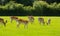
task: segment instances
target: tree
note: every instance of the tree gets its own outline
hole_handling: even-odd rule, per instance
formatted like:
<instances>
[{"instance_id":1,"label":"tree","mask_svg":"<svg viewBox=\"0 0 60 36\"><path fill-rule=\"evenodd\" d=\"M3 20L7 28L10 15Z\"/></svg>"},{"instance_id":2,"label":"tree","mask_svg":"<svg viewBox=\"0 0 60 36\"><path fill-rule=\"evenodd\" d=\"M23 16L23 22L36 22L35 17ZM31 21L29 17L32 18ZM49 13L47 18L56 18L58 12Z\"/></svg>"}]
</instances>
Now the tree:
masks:
<instances>
[{"instance_id":1,"label":"tree","mask_svg":"<svg viewBox=\"0 0 60 36\"><path fill-rule=\"evenodd\" d=\"M35 0L14 0L18 3L20 3L25 5L26 6L30 6L28 5L32 6L34 1Z\"/></svg>"},{"instance_id":2,"label":"tree","mask_svg":"<svg viewBox=\"0 0 60 36\"><path fill-rule=\"evenodd\" d=\"M43 11L45 8L45 6L46 8L48 4L46 2L42 1L35 1L33 4L34 9L35 8L34 14L35 12L35 15L43 15Z\"/></svg>"},{"instance_id":3,"label":"tree","mask_svg":"<svg viewBox=\"0 0 60 36\"><path fill-rule=\"evenodd\" d=\"M54 3L55 2L60 3L60 0L43 0L49 3L50 5L50 3Z\"/></svg>"},{"instance_id":4,"label":"tree","mask_svg":"<svg viewBox=\"0 0 60 36\"><path fill-rule=\"evenodd\" d=\"M11 0L0 0L0 4L3 5L4 5L10 1Z\"/></svg>"}]
</instances>

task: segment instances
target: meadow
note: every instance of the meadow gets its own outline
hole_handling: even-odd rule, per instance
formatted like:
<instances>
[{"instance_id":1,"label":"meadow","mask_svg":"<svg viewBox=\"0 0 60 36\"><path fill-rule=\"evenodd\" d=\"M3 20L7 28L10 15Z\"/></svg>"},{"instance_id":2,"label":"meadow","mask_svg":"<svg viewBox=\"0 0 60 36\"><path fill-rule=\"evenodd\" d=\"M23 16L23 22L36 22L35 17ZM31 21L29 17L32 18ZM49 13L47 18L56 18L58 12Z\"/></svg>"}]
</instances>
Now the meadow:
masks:
<instances>
[{"instance_id":1,"label":"meadow","mask_svg":"<svg viewBox=\"0 0 60 36\"><path fill-rule=\"evenodd\" d=\"M51 18L51 24L50 25L44 24L46 25L39 24L38 20L38 16L33 17L35 18L35 19L33 23L34 24L28 23L28 28L24 28L24 24L22 24L18 27L20 28L17 28L16 23L16 21L13 21L11 24L10 19L10 17L8 16L0 16L0 18L5 18L3 19L8 21L6 27L3 27L5 26L0 23L0 36L60 36L60 17L43 17L45 21L46 22L48 18ZM28 17L26 16L17 16L20 18L28 20Z\"/></svg>"}]
</instances>

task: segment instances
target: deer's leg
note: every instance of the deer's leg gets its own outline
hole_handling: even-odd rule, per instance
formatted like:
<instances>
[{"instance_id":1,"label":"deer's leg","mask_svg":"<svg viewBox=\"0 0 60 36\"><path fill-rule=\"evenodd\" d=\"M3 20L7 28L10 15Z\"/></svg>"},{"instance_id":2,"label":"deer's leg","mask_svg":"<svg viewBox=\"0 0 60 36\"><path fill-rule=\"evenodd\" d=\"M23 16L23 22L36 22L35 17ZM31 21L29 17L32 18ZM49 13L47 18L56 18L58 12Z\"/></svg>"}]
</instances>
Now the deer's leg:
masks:
<instances>
[{"instance_id":1,"label":"deer's leg","mask_svg":"<svg viewBox=\"0 0 60 36\"><path fill-rule=\"evenodd\" d=\"M25 22L24 24L24 28L28 28L27 24L29 24Z\"/></svg>"},{"instance_id":2,"label":"deer's leg","mask_svg":"<svg viewBox=\"0 0 60 36\"><path fill-rule=\"evenodd\" d=\"M34 22L34 19L31 21Z\"/></svg>"},{"instance_id":3,"label":"deer's leg","mask_svg":"<svg viewBox=\"0 0 60 36\"><path fill-rule=\"evenodd\" d=\"M6 23L5 22L1 22L5 25L3 26L6 26Z\"/></svg>"},{"instance_id":4,"label":"deer's leg","mask_svg":"<svg viewBox=\"0 0 60 36\"><path fill-rule=\"evenodd\" d=\"M39 25L40 24L43 22L39 21Z\"/></svg>"},{"instance_id":5,"label":"deer's leg","mask_svg":"<svg viewBox=\"0 0 60 36\"><path fill-rule=\"evenodd\" d=\"M47 24L48 26L48 21Z\"/></svg>"},{"instance_id":6,"label":"deer's leg","mask_svg":"<svg viewBox=\"0 0 60 36\"><path fill-rule=\"evenodd\" d=\"M32 25L33 21L33 20L30 18L29 20Z\"/></svg>"},{"instance_id":7,"label":"deer's leg","mask_svg":"<svg viewBox=\"0 0 60 36\"><path fill-rule=\"evenodd\" d=\"M31 23L31 19L29 19L30 24Z\"/></svg>"},{"instance_id":8,"label":"deer's leg","mask_svg":"<svg viewBox=\"0 0 60 36\"><path fill-rule=\"evenodd\" d=\"M50 21L48 21L47 24L48 26L50 23Z\"/></svg>"},{"instance_id":9,"label":"deer's leg","mask_svg":"<svg viewBox=\"0 0 60 36\"><path fill-rule=\"evenodd\" d=\"M48 26L48 21L46 23Z\"/></svg>"},{"instance_id":10,"label":"deer's leg","mask_svg":"<svg viewBox=\"0 0 60 36\"><path fill-rule=\"evenodd\" d=\"M12 24L13 19L11 18L10 20Z\"/></svg>"},{"instance_id":11,"label":"deer's leg","mask_svg":"<svg viewBox=\"0 0 60 36\"><path fill-rule=\"evenodd\" d=\"M41 21L42 20L38 19L39 24L41 25Z\"/></svg>"},{"instance_id":12,"label":"deer's leg","mask_svg":"<svg viewBox=\"0 0 60 36\"><path fill-rule=\"evenodd\" d=\"M43 25L45 25L45 22L43 20Z\"/></svg>"},{"instance_id":13,"label":"deer's leg","mask_svg":"<svg viewBox=\"0 0 60 36\"><path fill-rule=\"evenodd\" d=\"M49 25L51 23L49 20Z\"/></svg>"},{"instance_id":14,"label":"deer's leg","mask_svg":"<svg viewBox=\"0 0 60 36\"><path fill-rule=\"evenodd\" d=\"M33 24L33 21L31 19L31 24Z\"/></svg>"},{"instance_id":15,"label":"deer's leg","mask_svg":"<svg viewBox=\"0 0 60 36\"><path fill-rule=\"evenodd\" d=\"M19 27L19 22L17 22L17 27Z\"/></svg>"},{"instance_id":16,"label":"deer's leg","mask_svg":"<svg viewBox=\"0 0 60 36\"><path fill-rule=\"evenodd\" d=\"M21 23L17 21L17 26L18 28L20 24Z\"/></svg>"},{"instance_id":17,"label":"deer's leg","mask_svg":"<svg viewBox=\"0 0 60 36\"><path fill-rule=\"evenodd\" d=\"M35 20L32 20L32 24L34 21Z\"/></svg>"}]
</instances>

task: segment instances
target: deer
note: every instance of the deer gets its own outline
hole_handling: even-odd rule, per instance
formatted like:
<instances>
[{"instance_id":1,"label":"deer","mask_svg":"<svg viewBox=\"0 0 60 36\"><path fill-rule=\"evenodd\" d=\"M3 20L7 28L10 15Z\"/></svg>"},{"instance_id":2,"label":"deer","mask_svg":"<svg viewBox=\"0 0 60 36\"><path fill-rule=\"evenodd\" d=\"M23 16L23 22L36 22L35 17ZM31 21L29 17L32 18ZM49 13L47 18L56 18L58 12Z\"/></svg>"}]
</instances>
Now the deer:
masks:
<instances>
[{"instance_id":1,"label":"deer","mask_svg":"<svg viewBox=\"0 0 60 36\"><path fill-rule=\"evenodd\" d=\"M27 20L20 19L16 20L17 22L17 26L18 28L20 24L23 23L24 24L24 28L27 26L29 21Z\"/></svg>"},{"instance_id":2,"label":"deer","mask_svg":"<svg viewBox=\"0 0 60 36\"><path fill-rule=\"evenodd\" d=\"M5 23L3 18L0 18L0 23L2 23L5 27L6 25L7 21L6 19Z\"/></svg>"},{"instance_id":3,"label":"deer","mask_svg":"<svg viewBox=\"0 0 60 36\"><path fill-rule=\"evenodd\" d=\"M19 18L16 16L11 16L10 18L11 24L13 20L17 20Z\"/></svg>"},{"instance_id":4,"label":"deer","mask_svg":"<svg viewBox=\"0 0 60 36\"><path fill-rule=\"evenodd\" d=\"M28 16L28 18L31 23L31 25L34 21L34 17L32 16Z\"/></svg>"},{"instance_id":5,"label":"deer","mask_svg":"<svg viewBox=\"0 0 60 36\"><path fill-rule=\"evenodd\" d=\"M39 23L41 24L45 24L44 19L45 18L38 18Z\"/></svg>"},{"instance_id":6,"label":"deer","mask_svg":"<svg viewBox=\"0 0 60 36\"><path fill-rule=\"evenodd\" d=\"M50 17L47 21L47 25L50 24L51 20Z\"/></svg>"}]
</instances>

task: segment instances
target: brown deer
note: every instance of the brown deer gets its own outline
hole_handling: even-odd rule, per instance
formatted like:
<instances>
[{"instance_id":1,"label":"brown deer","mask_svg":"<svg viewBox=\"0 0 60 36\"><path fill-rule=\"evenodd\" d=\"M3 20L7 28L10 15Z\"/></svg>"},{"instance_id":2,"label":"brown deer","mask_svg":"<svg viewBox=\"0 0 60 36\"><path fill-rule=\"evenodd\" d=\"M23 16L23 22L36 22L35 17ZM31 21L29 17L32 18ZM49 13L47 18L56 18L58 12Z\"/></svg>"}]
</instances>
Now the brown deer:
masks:
<instances>
[{"instance_id":1,"label":"brown deer","mask_svg":"<svg viewBox=\"0 0 60 36\"><path fill-rule=\"evenodd\" d=\"M28 18L31 23L31 25L34 21L34 17L32 16L28 16Z\"/></svg>"},{"instance_id":2,"label":"brown deer","mask_svg":"<svg viewBox=\"0 0 60 36\"><path fill-rule=\"evenodd\" d=\"M17 20L19 18L16 16L11 16L10 18L11 24L13 20Z\"/></svg>"},{"instance_id":3,"label":"brown deer","mask_svg":"<svg viewBox=\"0 0 60 36\"><path fill-rule=\"evenodd\" d=\"M44 19L45 18L38 18L39 23L41 24L45 24Z\"/></svg>"},{"instance_id":4,"label":"brown deer","mask_svg":"<svg viewBox=\"0 0 60 36\"><path fill-rule=\"evenodd\" d=\"M20 23L23 23L24 25L24 27L26 27L28 23L28 20L18 19L17 22L17 27L19 27Z\"/></svg>"},{"instance_id":5,"label":"brown deer","mask_svg":"<svg viewBox=\"0 0 60 36\"><path fill-rule=\"evenodd\" d=\"M2 23L5 27L6 25L7 21L7 19L5 23L3 18L0 18L0 23Z\"/></svg>"}]
</instances>

